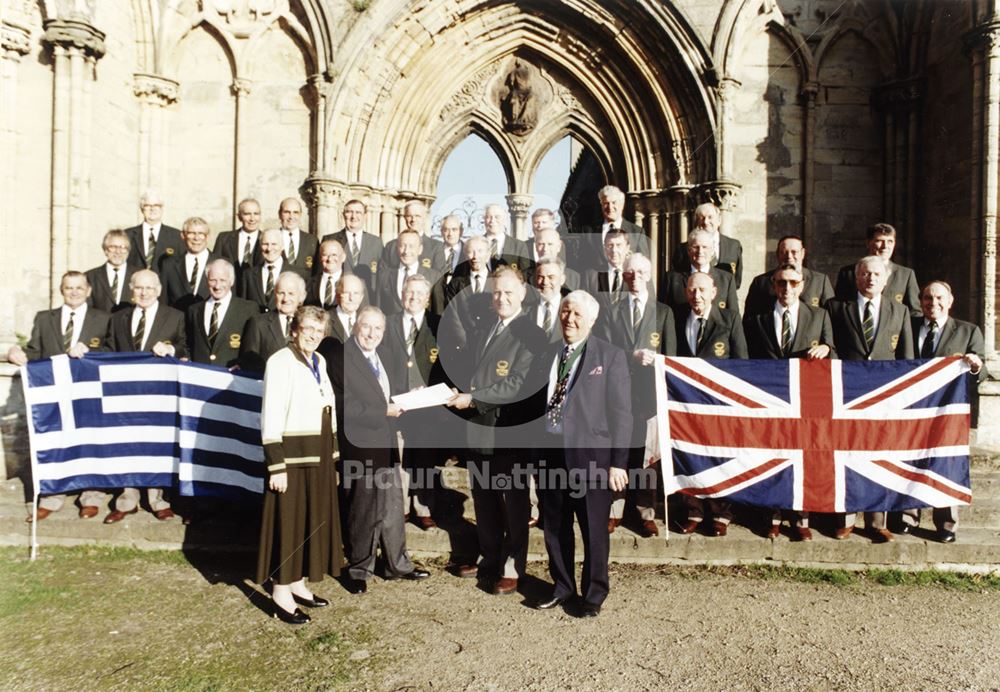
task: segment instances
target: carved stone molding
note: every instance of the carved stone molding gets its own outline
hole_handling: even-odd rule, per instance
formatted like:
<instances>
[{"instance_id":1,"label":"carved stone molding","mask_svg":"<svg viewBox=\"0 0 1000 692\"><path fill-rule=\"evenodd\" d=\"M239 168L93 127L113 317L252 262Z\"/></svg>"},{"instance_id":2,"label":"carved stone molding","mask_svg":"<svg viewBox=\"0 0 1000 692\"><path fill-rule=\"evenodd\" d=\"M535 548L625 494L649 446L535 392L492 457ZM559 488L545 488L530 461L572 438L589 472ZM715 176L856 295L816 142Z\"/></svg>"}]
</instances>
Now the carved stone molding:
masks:
<instances>
[{"instance_id":1,"label":"carved stone molding","mask_svg":"<svg viewBox=\"0 0 1000 692\"><path fill-rule=\"evenodd\" d=\"M529 194L510 194L505 197L511 217L517 217L526 218L533 202L534 196Z\"/></svg>"},{"instance_id":2,"label":"carved stone molding","mask_svg":"<svg viewBox=\"0 0 1000 692\"><path fill-rule=\"evenodd\" d=\"M730 102L735 96L743 84L738 80L731 77L724 77L720 79L716 88L720 101L725 102Z\"/></svg>"},{"instance_id":3,"label":"carved stone molding","mask_svg":"<svg viewBox=\"0 0 1000 692\"><path fill-rule=\"evenodd\" d=\"M731 180L718 180L708 182L699 186L699 194L706 202L710 202L714 204L722 210L731 210L742 187L739 183Z\"/></svg>"},{"instance_id":4,"label":"carved stone molding","mask_svg":"<svg viewBox=\"0 0 1000 692\"><path fill-rule=\"evenodd\" d=\"M982 49L989 51L995 51L1000 50L1000 21L992 21L979 25L964 35L963 40L964 50L969 53Z\"/></svg>"},{"instance_id":5,"label":"carved stone molding","mask_svg":"<svg viewBox=\"0 0 1000 692\"><path fill-rule=\"evenodd\" d=\"M230 86L231 93L238 98L248 97L251 93L251 89L252 81L242 78L236 78Z\"/></svg>"},{"instance_id":6,"label":"carved stone molding","mask_svg":"<svg viewBox=\"0 0 1000 692\"><path fill-rule=\"evenodd\" d=\"M300 189L308 205L312 208L320 206L332 206L337 203L343 193L345 185L321 171L315 171L309 175Z\"/></svg>"},{"instance_id":7,"label":"carved stone molding","mask_svg":"<svg viewBox=\"0 0 1000 692\"><path fill-rule=\"evenodd\" d=\"M809 81L804 84L799 92L799 96L803 103L810 105L815 105L818 95L820 87L819 83L814 81Z\"/></svg>"},{"instance_id":8,"label":"carved stone molding","mask_svg":"<svg viewBox=\"0 0 1000 692\"><path fill-rule=\"evenodd\" d=\"M251 35L261 24L268 23L287 9L287 0L199 0L199 6L202 13L207 17L218 17L219 23L227 30L238 38L245 38Z\"/></svg>"},{"instance_id":9,"label":"carved stone molding","mask_svg":"<svg viewBox=\"0 0 1000 692\"><path fill-rule=\"evenodd\" d=\"M88 57L95 60L100 58L107 52L104 42L105 34L84 20L75 18L45 20L43 24L45 32L41 40L48 46L53 47L58 46L70 52L79 51Z\"/></svg>"},{"instance_id":10,"label":"carved stone molding","mask_svg":"<svg viewBox=\"0 0 1000 692\"><path fill-rule=\"evenodd\" d=\"M133 92L135 96L148 102L165 106L177 102L179 85L177 81L156 75L144 73L135 73L133 77Z\"/></svg>"},{"instance_id":11,"label":"carved stone molding","mask_svg":"<svg viewBox=\"0 0 1000 692\"><path fill-rule=\"evenodd\" d=\"M480 70L469 79L462 86L443 107L440 113L440 118L444 120L457 113L474 109L482 102L485 92L485 85L497 70L497 65L490 65Z\"/></svg>"},{"instance_id":12,"label":"carved stone molding","mask_svg":"<svg viewBox=\"0 0 1000 692\"><path fill-rule=\"evenodd\" d=\"M31 46L30 39L31 33L29 28L5 19L0 26L0 47L3 51L3 57L15 61L19 61L22 56L29 53Z\"/></svg>"}]
</instances>

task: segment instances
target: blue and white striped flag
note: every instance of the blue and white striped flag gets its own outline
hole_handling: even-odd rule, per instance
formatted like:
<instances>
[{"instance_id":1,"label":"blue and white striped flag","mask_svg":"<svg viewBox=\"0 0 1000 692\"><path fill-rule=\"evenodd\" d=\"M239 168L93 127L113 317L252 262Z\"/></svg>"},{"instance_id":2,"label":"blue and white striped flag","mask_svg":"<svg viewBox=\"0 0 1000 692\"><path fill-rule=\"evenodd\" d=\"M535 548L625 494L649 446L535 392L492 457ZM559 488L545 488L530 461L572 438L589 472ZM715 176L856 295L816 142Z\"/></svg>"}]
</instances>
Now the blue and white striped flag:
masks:
<instances>
[{"instance_id":1,"label":"blue and white striped flag","mask_svg":"<svg viewBox=\"0 0 1000 692\"><path fill-rule=\"evenodd\" d=\"M171 487L188 496L230 496L247 492L262 494L264 470L260 431L262 383L259 379L217 367L160 358L147 353L94 353L77 360L64 355L29 363L22 369L36 494L48 495L93 488Z\"/></svg>"}]
</instances>

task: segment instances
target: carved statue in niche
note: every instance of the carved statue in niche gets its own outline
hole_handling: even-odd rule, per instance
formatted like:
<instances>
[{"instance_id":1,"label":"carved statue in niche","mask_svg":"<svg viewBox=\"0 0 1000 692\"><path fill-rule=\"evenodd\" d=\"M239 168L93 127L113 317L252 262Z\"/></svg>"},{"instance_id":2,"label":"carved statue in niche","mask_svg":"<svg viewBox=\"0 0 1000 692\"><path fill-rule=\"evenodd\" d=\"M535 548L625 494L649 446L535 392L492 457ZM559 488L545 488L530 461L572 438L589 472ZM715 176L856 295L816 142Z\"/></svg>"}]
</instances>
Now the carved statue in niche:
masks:
<instances>
[{"instance_id":1,"label":"carved statue in niche","mask_svg":"<svg viewBox=\"0 0 1000 692\"><path fill-rule=\"evenodd\" d=\"M530 132L538 122L538 99L536 94L534 75L531 66L519 60L515 60L514 64L504 79L503 86L500 90L500 107L503 125L505 130L516 135L524 135Z\"/></svg>"}]
</instances>

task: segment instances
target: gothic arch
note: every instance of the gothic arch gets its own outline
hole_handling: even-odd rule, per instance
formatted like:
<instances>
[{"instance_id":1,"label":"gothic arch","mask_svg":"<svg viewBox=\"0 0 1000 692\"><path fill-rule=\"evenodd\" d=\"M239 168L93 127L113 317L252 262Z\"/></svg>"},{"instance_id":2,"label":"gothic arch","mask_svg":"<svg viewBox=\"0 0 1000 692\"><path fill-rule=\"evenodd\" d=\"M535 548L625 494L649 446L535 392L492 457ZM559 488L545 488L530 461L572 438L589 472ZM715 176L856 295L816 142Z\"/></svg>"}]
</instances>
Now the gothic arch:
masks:
<instances>
[{"instance_id":1,"label":"gothic arch","mask_svg":"<svg viewBox=\"0 0 1000 692\"><path fill-rule=\"evenodd\" d=\"M493 150L502 166L507 183L507 189L504 193L517 189L518 182L513 164L517 162L517 155L507 145L502 134L494 124L482 118L474 117L469 121L440 137L441 145L434 159L428 161L424 171L424 177L421 181L422 189L432 190L436 188L438 179L447 160L456 147L470 135L477 135Z\"/></svg>"}]
</instances>

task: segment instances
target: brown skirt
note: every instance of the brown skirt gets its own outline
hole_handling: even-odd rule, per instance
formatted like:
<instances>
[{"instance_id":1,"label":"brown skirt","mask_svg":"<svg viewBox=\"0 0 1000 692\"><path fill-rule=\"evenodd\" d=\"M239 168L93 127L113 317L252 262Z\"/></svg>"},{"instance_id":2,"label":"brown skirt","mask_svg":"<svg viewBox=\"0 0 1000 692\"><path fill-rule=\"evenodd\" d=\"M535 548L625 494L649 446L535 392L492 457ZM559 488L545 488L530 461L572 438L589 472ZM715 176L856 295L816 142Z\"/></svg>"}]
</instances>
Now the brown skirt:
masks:
<instances>
[{"instance_id":1,"label":"brown skirt","mask_svg":"<svg viewBox=\"0 0 1000 692\"><path fill-rule=\"evenodd\" d=\"M314 582L322 581L325 575L339 577L344 560L334 461L336 441L331 431L330 417L326 415L323 422L322 449L318 463L305 466L291 466L287 468L288 486L285 493L276 493L265 487L256 577L255 582L263 585L268 579L283 585L293 583L305 577Z\"/></svg>"}]
</instances>

